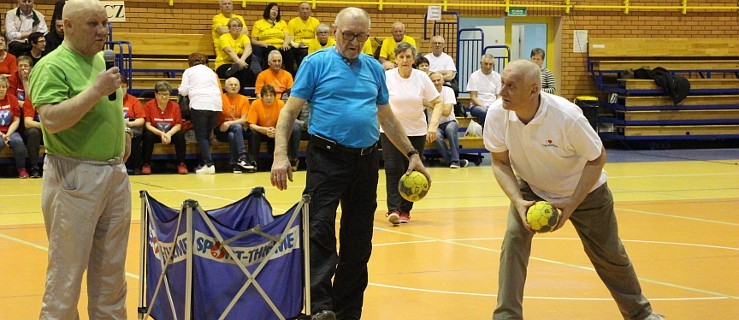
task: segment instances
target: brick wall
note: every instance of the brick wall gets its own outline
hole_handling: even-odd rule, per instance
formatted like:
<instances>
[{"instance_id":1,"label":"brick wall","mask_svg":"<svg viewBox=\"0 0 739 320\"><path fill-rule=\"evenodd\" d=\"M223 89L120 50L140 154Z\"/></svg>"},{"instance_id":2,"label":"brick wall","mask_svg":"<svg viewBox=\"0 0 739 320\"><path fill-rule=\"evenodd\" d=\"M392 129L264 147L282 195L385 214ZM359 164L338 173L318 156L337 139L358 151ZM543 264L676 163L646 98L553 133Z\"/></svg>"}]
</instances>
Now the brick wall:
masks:
<instances>
[{"instance_id":1,"label":"brick wall","mask_svg":"<svg viewBox=\"0 0 739 320\"><path fill-rule=\"evenodd\" d=\"M690 11L684 15L679 10L669 11L632 11L627 15L620 9L585 10L576 8L567 14L561 9L528 9L528 16L550 16L561 17L562 42L560 54L551 52L547 54L561 59L561 94L568 98L584 94L596 95L597 91L586 69L586 53L572 53L573 30L588 30L589 37L653 37L657 39L670 37L693 38L713 37L725 38L729 41L739 41L739 15L737 11L717 10ZM174 0L174 6L169 6L168 0L126 0L128 21L124 23L114 23L114 30L135 32L180 33L210 33L211 16L219 12L217 0ZM360 5L369 12L372 20L372 35L381 38L389 35L393 21L403 21L406 25L406 33L420 41L423 34L423 17L427 7L410 5L402 6L386 6L381 12L376 6ZM246 8L241 8L241 0L235 0L235 13L245 16L248 24L260 18L266 2L248 3ZM451 8L461 12L461 17L501 17L504 13L502 8ZM321 5L313 11L315 16L324 23L330 24L338 11L345 6ZM735 0L688 0L690 6L738 6L739 2ZM36 0L36 8L47 16L47 24L52 13L54 0ZM297 16L297 3L282 3L282 18L288 20ZM571 2L583 5L622 5L622 0L584 0ZM646 1L632 0L631 5L681 5L681 0ZM562 0L522 0L521 3L562 5ZM0 12L4 12L14 7L17 2L8 0L0 4ZM501 0L469 0L464 3L505 3ZM428 51L427 40L419 44L422 51ZM426 0L406 0L408 4L430 2ZM667 45L656 40L654 45Z\"/></svg>"}]
</instances>

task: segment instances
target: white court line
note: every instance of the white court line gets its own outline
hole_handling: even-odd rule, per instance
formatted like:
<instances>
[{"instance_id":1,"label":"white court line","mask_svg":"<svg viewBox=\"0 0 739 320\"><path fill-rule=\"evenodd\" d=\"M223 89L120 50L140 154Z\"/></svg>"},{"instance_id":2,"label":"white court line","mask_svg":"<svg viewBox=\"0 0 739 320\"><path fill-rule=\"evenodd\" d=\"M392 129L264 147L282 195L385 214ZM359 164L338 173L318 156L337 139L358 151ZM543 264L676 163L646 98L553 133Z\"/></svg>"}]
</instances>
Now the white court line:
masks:
<instances>
[{"instance_id":1,"label":"white court line","mask_svg":"<svg viewBox=\"0 0 739 320\"><path fill-rule=\"evenodd\" d=\"M633 240L621 239L622 242L646 243L655 244L659 244L681 246L701 247L705 248L720 249L736 251L739 251L739 248L701 244L688 243L676 242L654 241L648 240ZM487 237L489 238L462 238L446 239L452 241L479 241L500 240L504 240L502 238ZM579 241L582 239L576 238L551 238L553 237L540 238L534 237L534 240L540 241L557 240L575 241ZM400 242L397 244L405 244L405 242ZM386 245L391 245L395 243L385 244Z\"/></svg>"},{"instance_id":2,"label":"white court line","mask_svg":"<svg viewBox=\"0 0 739 320\"><path fill-rule=\"evenodd\" d=\"M435 240L439 242L466 247L489 252L500 253L500 250L474 245L462 243L455 241L408 233L379 227L375 227L376 230L415 237L430 240ZM739 299L738 297L727 294L680 285L642 277L638 277L639 281L647 282L680 289L726 298ZM595 272L595 269L591 267L587 267L575 264L542 258L530 256L529 260L534 260L547 263L564 266L577 269Z\"/></svg>"},{"instance_id":3,"label":"white court line","mask_svg":"<svg viewBox=\"0 0 739 320\"><path fill-rule=\"evenodd\" d=\"M47 251L48 253L48 247L43 246L23 240L3 234L0 233L0 238L2 238L19 243L25 245L27 245L40 250ZM127 272L126 271L126 276L133 278L138 280L140 278L139 275L134 274Z\"/></svg>"},{"instance_id":4,"label":"white court line","mask_svg":"<svg viewBox=\"0 0 739 320\"><path fill-rule=\"evenodd\" d=\"M722 224L734 226L739 226L739 223L728 222L717 220L698 218L668 214L651 212L647 211L632 209L617 208L616 211L623 211L632 212L650 215L680 219L690 220L711 223Z\"/></svg>"}]
</instances>

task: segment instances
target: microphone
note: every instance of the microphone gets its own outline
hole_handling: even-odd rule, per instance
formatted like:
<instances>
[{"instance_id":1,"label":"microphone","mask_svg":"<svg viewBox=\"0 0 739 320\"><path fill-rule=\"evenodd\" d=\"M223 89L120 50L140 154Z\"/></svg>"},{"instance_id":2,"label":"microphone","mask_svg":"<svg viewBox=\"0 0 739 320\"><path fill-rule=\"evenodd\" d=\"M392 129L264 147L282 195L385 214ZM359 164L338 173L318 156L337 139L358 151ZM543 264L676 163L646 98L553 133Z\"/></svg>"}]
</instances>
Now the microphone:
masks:
<instances>
[{"instance_id":1,"label":"microphone","mask_svg":"<svg viewBox=\"0 0 739 320\"><path fill-rule=\"evenodd\" d=\"M106 67L106 69L109 69L115 66L115 52L109 49L108 50L104 50L103 55L105 61ZM115 91L109 95L109 101L115 101L116 99L116 93Z\"/></svg>"}]
</instances>

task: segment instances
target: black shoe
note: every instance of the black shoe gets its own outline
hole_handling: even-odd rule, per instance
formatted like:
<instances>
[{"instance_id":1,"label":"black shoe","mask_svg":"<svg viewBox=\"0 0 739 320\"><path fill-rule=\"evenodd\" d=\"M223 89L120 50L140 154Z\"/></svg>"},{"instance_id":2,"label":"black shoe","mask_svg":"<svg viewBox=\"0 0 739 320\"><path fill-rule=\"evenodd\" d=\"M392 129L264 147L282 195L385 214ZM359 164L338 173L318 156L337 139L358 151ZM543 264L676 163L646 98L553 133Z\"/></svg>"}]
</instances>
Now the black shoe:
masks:
<instances>
[{"instance_id":1,"label":"black shoe","mask_svg":"<svg viewBox=\"0 0 739 320\"><path fill-rule=\"evenodd\" d=\"M336 316L334 312L329 310L323 310L312 315L311 320L336 320Z\"/></svg>"},{"instance_id":2,"label":"black shoe","mask_svg":"<svg viewBox=\"0 0 739 320\"><path fill-rule=\"evenodd\" d=\"M30 170L30 177L33 178L41 178L42 176L38 166L32 166Z\"/></svg>"},{"instance_id":3,"label":"black shoe","mask_svg":"<svg viewBox=\"0 0 739 320\"><path fill-rule=\"evenodd\" d=\"M237 63L233 63L231 67L230 67L225 71L225 75L228 77L230 77L232 76L239 71L239 66Z\"/></svg>"}]
</instances>

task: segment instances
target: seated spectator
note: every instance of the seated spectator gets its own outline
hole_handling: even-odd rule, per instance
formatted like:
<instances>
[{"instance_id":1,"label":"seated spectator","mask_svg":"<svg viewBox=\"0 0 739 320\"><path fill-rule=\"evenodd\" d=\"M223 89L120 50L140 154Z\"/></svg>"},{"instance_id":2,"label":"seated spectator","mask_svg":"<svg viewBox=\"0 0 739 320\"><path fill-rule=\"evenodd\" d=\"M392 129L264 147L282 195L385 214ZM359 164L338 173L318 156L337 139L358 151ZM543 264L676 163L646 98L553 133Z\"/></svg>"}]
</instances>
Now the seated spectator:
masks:
<instances>
[{"instance_id":1,"label":"seated spectator","mask_svg":"<svg viewBox=\"0 0 739 320\"><path fill-rule=\"evenodd\" d=\"M30 165L30 178L41 178L41 172L39 168L39 160L40 148L42 141L42 132L40 120L38 114L33 106L30 97L24 101L23 108L24 122L25 130L26 148Z\"/></svg>"},{"instance_id":2,"label":"seated spectator","mask_svg":"<svg viewBox=\"0 0 739 320\"><path fill-rule=\"evenodd\" d=\"M269 64L269 68L263 71L258 75L255 87L255 92L257 92L257 97L261 98L260 92L265 85L271 85L274 89L277 95L278 100L282 99L282 94L293 87L293 78L291 74L282 69L282 57L279 51L274 50L268 55Z\"/></svg>"},{"instance_id":3,"label":"seated spectator","mask_svg":"<svg viewBox=\"0 0 739 320\"><path fill-rule=\"evenodd\" d=\"M7 51L7 39L3 34L0 38L0 76L8 77L17 72L17 61L16 56Z\"/></svg>"},{"instance_id":4,"label":"seated spectator","mask_svg":"<svg viewBox=\"0 0 739 320\"><path fill-rule=\"evenodd\" d=\"M284 106L284 102L276 98L275 88L268 84L262 87L260 92L261 98L254 101L249 110L247 121L252 131L249 137L249 161L256 169L257 165L257 161L262 141L267 141L270 156L274 151L274 139L277 121L281 110ZM298 162L298 150L300 143L301 128L298 123L294 123L288 145L288 154L293 170L297 170Z\"/></svg>"},{"instance_id":5,"label":"seated spectator","mask_svg":"<svg viewBox=\"0 0 739 320\"><path fill-rule=\"evenodd\" d=\"M414 63L414 67L419 70L422 71L428 75L429 73L430 75L429 67L429 63L428 59L422 56L416 59Z\"/></svg>"},{"instance_id":6,"label":"seated spectator","mask_svg":"<svg viewBox=\"0 0 739 320\"><path fill-rule=\"evenodd\" d=\"M30 50L29 50L23 54L31 57L34 65L45 55L46 40L43 34L39 32L35 32L28 36L28 40L31 45Z\"/></svg>"},{"instance_id":7,"label":"seated spectator","mask_svg":"<svg viewBox=\"0 0 739 320\"><path fill-rule=\"evenodd\" d=\"M249 134L246 120L250 107L249 99L246 96L239 94L240 83L237 79L232 77L225 80L225 87L226 93L222 94L223 110L218 118L216 127L214 131L216 137L218 141L229 143L230 155L229 163L232 167L233 173L241 173L242 169L253 173L256 169L247 158L244 145L244 140Z\"/></svg>"},{"instance_id":8,"label":"seated spectator","mask_svg":"<svg viewBox=\"0 0 739 320\"><path fill-rule=\"evenodd\" d=\"M30 73L34 64L31 58L27 56L21 56L17 58L17 71L8 78L9 86L8 90L8 94L15 96L19 100L19 105L23 105L26 99L26 90L25 90L28 86Z\"/></svg>"},{"instance_id":9,"label":"seated spectator","mask_svg":"<svg viewBox=\"0 0 739 320\"><path fill-rule=\"evenodd\" d=\"M141 173L145 175L151 174L152 170L152 158L154 143L161 143L166 145L172 143L175 145L176 160L178 164L177 168L178 174L187 174L188 170L185 161L186 144L184 134L180 131L181 127L181 115L180 106L175 102L170 100L170 96L172 89L171 85L165 81L156 82L155 89L155 98L147 102L144 106L146 116L145 129L143 135L142 149L143 165Z\"/></svg>"},{"instance_id":10,"label":"seated spectator","mask_svg":"<svg viewBox=\"0 0 739 320\"><path fill-rule=\"evenodd\" d=\"M531 50L530 59L539 66L541 73L542 91L552 94L556 94L556 85L554 76L552 72L548 69L543 67L545 59L545 51L540 48L536 48Z\"/></svg>"},{"instance_id":11,"label":"seated spectator","mask_svg":"<svg viewBox=\"0 0 739 320\"><path fill-rule=\"evenodd\" d=\"M7 36L8 46L7 50L15 56L19 56L30 48L27 40L31 33L38 32L44 34L49 31L46 24L44 15L34 9L34 0L18 0L18 7L10 10L6 13L5 20L5 35Z\"/></svg>"},{"instance_id":12,"label":"seated spectator","mask_svg":"<svg viewBox=\"0 0 739 320\"><path fill-rule=\"evenodd\" d=\"M443 52L445 41L443 37L436 35L431 40L432 53L426 54L425 57L429 62L429 70L432 72L439 72L443 77L445 84L450 84L455 81L457 71L456 66L451 56ZM455 88L453 84L451 88Z\"/></svg>"},{"instance_id":13,"label":"seated spectator","mask_svg":"<svg viewBox=\"0 0 739 320\"><path fill-rule=\"evenodd\" d=\"M486 54L481 57L480 64L481 68L470 75L468 81L466 90L470 93L470 114L478 119L480 125L484 126L488 106L496 100L501 88L501 75L493 70L495 57L490 54Z\"/></svg>"},{"instance_id":14,"label":"seated spectator","mask_svg":"<svg viewBox=\"0 0 739 320\"><path fill-rule=\"evenodd\" d=\"M222 91L219 79L215 72L207 66L208 62L207 56L201 53L191 53L188 58L188 63L190 67L184 71L179 89L180 95L189 97L190 114L200 154L200 166L194 171L198 174L215 174L215 167L212 159L211 150L211 141L210 137L216 124L217 119L222 110Z\"/></svg>"},{"instance_id":15,"label":"seated spectator","mask_svg":"<svg viewBox=\"0 0 739 320\"><path fill-rule=\"evenodd\" d=\"M316 38L316 29L320 24L319 20L311 16L312 10L311 5L307 2L301 2L299 5L299 16L292 19L288 22L288 28L289 32L293 37L291 44L294 54L296 66L299 67L304 57L308 55L309 52L308 43L312 41Z\"/></svg>"},{"instance_id":16,"label":"seated spectator","mask_svg":"<svg viewBox=\"0 0 739 320\"><path fill-rule=\"evenodd\" d=\"M61 16L52 21L54 25L53 29L45 35L46 42L46 46L44 51L44 55L48 54L57 48L62 43L64 39L64 35L63 20Z\"/></svg>"},{"instance_id":17,"label":"seated spectator","mask_svg":"<svg viewBox=\"0 0 739 320\"><path fill-rule=\"evenodd\" d=\"M316 28L316 36L313 40L308 42L308 54L309 54L322 49L334 46L336 41L330 34L330 30L327 24L319 24Z\"/></svg>"},{"instance_id":18,"label":"seated spectator","mask_svg":"<svg viewBox=\"0 0 739 320\"><path fill-rule=\"evenodd\" d=\"M14 96L7 94L9 84L7 78L0 76L0 152L8 144L13 151L19 178L28 178L29 176L25 168L26 150L22 137L17 131L20 124L21 111L17 100Z\"/></svg>"},{"instance_id":19,"label":"seated spectator","mask_svg":"<svg viewBox=\"0 0 739 320\"><path fill-rule=\"evenodd\" d=\"M281 19L280 9L276 3L272 2L265 7L263 14L263 18L255 22L252 29L251 38L254 52L260 60L262 65L262 69L267 69L267 57L268 53L274 50L279 50L282 54L285 65L285 70L294 76L295 72L294 67L294 56L291 47L291 43L292 37L285 21Z\"/></svg>"},{"instance_id":20,"label":"seated spectator","mask_svg":"<svg viewBox=\"0 0 739 320\"><path fill-rule=\"evenodd\" d=\"M467 166L469 160L459 158L459 145L458 132L459 126L454 113L452 111L453 107L456 103L453 90L448 87L443 85L444 81L443 75L438 72L430 72L430 78L437 90L441 93L443 104L442 118L439 121L435 143L437 150L450 168L455 169ZM428 108L433 107L430 102L424 100L424 106ZM428 120L430 123L430 114L427 113ZM445 139L449 141L449 146L446 145Z\"/></svg>"},{"instance_id":21,"label":"seated spectator","mask_svg":"<svg viewBox=\"0 0 739 320\"><path fill-rule=\"evenodd\" d=\"M233 13L233 0L219 0L219 4L221 12L212 18L212 36L214 47L218 51L218 44L222 35L230 33L230 27L229 27L231 19L238 19L241 23L242 29L240 29L240 33L248 36L248 29L242 16Z\"/></svg>"},{"instance_id":22,"label":"seated spectator","mask_svg":"<svg viewBox=\"0 0 739 320\"><path fill-rule=\"evenodd\" d=\"M126 164L127 168L131 171L133 175L137 175L141 174L142 162L142 145L143 135L146 119L146 111L138 98L128 93L128 77L121 73L121 87L123 94L123 115L126 120L126 126L131 132L131 144L130 155Z\"/></svg>"},{"instance_id":23,"label":"seated spectator","mask_svg":"<svg viewBox=\"0 0 739 320\"><path fill-rule=\"evenodd\" d=\"M362 49L362 53L372 56L376 58L377 58L376 53L375 55L375 50L372 45L372 43L376 41L372 40L375 38L368 38L367 42L366 40L365 42Z\"/></svg>"},{"instance_id":24,"label":"seated spectator","mask_svg":"<svg viewBox=\"0 0 739 320\"><path fill-rule=\"evenodd\" d=\"M248 65L252 60L252 46L248 36L241 33L243 25L240 20L236 18L232 18L228 23L229 29L229 33L222 35L216 47L216 61L215 66L217 75L221 79L225 79L233 76L237 78L244 86L251 87L255 86L256 76ZM243 86L240 90L241 95L245 93Z\"/></svg>"},{"instance_id":25,"label":"seated spectator","mask_svg":"<svg viewBox=\"0 0 739 320\"><path fill-rule=\"evenodd\" d=\"M415 48L417 47L414 38L405 35L405 25L401 22L395 22L392 26L392 36L388 37L383 40L380 53L378 59L386 70L397 67L395 60L395 48L398 42L406 42Z\"/></svg>"}]
</instances>

